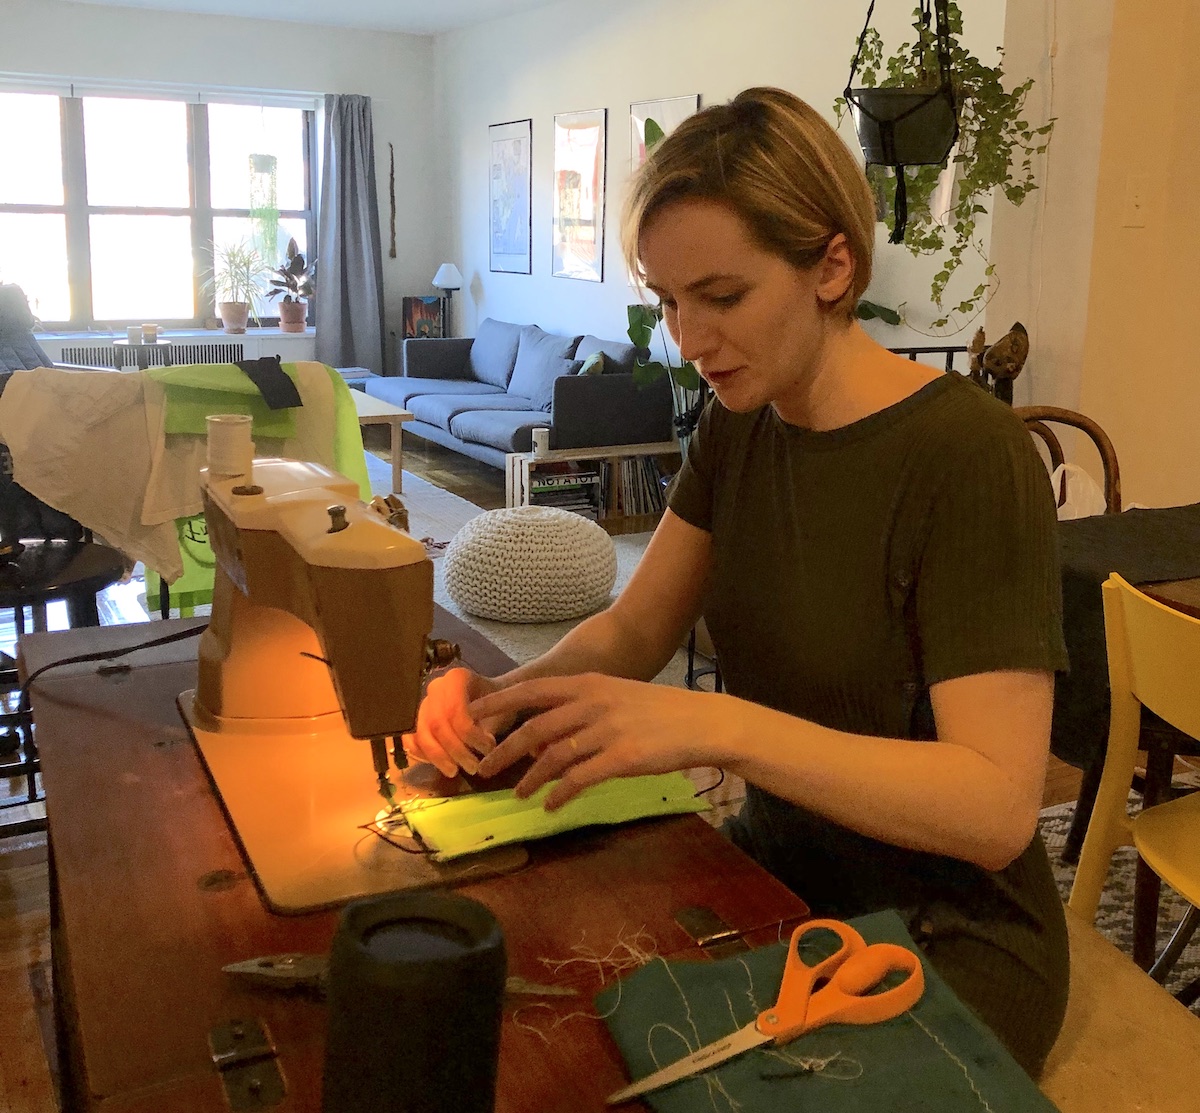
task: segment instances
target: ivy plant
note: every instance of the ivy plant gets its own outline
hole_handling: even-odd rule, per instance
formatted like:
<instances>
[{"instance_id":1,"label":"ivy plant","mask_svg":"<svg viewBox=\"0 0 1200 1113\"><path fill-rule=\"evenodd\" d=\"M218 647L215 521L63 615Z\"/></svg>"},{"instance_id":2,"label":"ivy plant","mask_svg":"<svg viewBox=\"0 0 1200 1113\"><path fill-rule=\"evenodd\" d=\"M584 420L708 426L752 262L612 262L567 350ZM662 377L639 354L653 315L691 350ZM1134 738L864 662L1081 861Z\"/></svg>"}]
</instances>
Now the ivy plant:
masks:
<instances>
[{"instance_id":1,"label":"ivy plant","mask_svg":"<svg viewBox=\"0 0 1200 1113\"><path fill-rule=\"evenodd\" d=\"M1033 159L1046 151L1055 120L1035 127L1026 118L1024 105L1034 80L1028 79L1006 92L1001 62L989 67L961 44L962 14L958 4L950 2L948 12L951 79L958 108L960 131L954 159L958 191L947 214L932 212L931 200L944 166L905 166L909 216L903 244L915 255L942 254L941 266L932 280L931 297L942 316L931 324L934 329L946 328L956 314L966 317L961 327L984 309L996 270L977 234L977 218L987 213L993 189L1001 189L1009 202L1019 206L1037 186ZM859 76L862 87L929 86L937 81L938 65L936 42L917 8L914 12L915 43L904 43L885 60L882 38L873 27L864 31ZM947 285L972 250L985 260L984 281L966 298L949 308L942 304ZM885 189L890 168L872 164L867 171L877 195ZM844 97L838 97L834 106L839 123L848 110ZM894 227L894 214L888 214L889 229Z\"/></svg>"}]
</instances>

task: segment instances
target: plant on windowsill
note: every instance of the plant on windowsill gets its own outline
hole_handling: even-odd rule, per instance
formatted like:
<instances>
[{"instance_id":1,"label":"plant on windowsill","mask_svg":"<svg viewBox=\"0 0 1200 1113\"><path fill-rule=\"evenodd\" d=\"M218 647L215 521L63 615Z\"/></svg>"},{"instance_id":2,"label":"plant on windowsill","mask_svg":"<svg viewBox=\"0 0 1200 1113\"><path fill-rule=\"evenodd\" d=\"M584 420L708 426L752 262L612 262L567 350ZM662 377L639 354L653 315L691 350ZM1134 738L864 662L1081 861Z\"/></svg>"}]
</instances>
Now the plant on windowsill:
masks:
<instances>
[{"instance_id":1,"label":"plant on windowsill","mask_svg":"<svg viewBox=\"0 0 1200 1113\"><path fill-rule=\"evenodd\" d=\"M930 328L960 330L985 307L994 286L995 269L976 233L978 217L988 213L994 189L1000 188L1009 202L1018 206L1037 186L1032 158L1046 151L1055 120L1034 128L1025 118L1024 103L1033 83L1031 78L1005 91L1002 65L987 66L960 43L962 16L958 3L945 4L949 73L958 125L957 145L936 165L918 165L919 154L902 167L907 205L907 227L901 219L902 242L915 255L944 253L943 263L931 282L931 296L941 315ZM884 95L915 97L914 90L932 90L940 72L937 37L929 25L927 3L914 10L915 44L905 43L885 61L881 35L868 25L860 39L857 66L861 95L877 89ZM951 309L942 304L948 282L972 250L985 260L984 281ZM923 148L946 137L945 151L951 141L938 101L932 102L927 132L908 127L904 138ZM894 180L892 168L872 161L866 169L874 191L880 197ZM842 96L834 104L839 123L850 107ZM881 104L875 108L880 118L902 111L901 106L885 111ZM894 239L898 221L894 211L886 217ZM896 147L901 146L900 118L894 114ZM954 181L943 181L948 157ZM855 123L864 130L861 110ZM952 195L945 200L947 187L952 187Z\"/></svg>"},{"instance_id":2,"label":"plant on windowsill","mask_svg":"<svg viewBox=\"0 0 1200 1113\"><path fill-rule=\"evenodd\" d=\"M281 332L304 332L308 305L306 300L315 297L316 261L307 263L294 238L287 243L285 263L271 272L274 276L270 280L271 289L265 294L269 301L282 294L282 300L279 305Z\"/></svg>"},{"instance_id":3,"label":"plant on windowsill","mask_svg":"<svg viewBox=\"0 0 1200 1113\"><path fill-rule=\"evenodd\" d=\"M245 333L248 320L252 317L256 323L260 323L255 303L263 294L265 280L270 271L257 250L243 240L233 244L212 243L213 265L202 285L204 290L212 293L226 332L234 334Z\"/></svg>"}]
</instances>

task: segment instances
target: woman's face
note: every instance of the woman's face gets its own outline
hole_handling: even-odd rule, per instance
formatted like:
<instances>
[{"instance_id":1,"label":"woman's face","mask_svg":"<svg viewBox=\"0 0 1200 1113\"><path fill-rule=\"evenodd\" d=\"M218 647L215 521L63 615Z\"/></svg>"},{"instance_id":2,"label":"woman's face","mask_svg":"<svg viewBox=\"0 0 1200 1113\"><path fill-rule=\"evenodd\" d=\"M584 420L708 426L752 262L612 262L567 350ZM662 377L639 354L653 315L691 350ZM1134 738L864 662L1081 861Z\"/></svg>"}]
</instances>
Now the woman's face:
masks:
<instances>
[{"instance_id":1,"label":"woman's face","mask_svg":"<svg viewBox=\"0 0 1200 1113\"><path fill-rule=\"evenodd\" d=\"M666 326L685 360L691 360L727 409L745 413L769 403L787 403L789 397L806 392L829 330L845 324L844 316L832 314L820 304L836 300L851 281L853 269L843 236L834 238L823 262L803 270L758 246L742 219L726 206L717 202L687 199L667 204L645 223L639 242L639 254L648 287L661 298ZM833 255L844 255L844 263L830 263Z\"/></svg>"}]
</instances>

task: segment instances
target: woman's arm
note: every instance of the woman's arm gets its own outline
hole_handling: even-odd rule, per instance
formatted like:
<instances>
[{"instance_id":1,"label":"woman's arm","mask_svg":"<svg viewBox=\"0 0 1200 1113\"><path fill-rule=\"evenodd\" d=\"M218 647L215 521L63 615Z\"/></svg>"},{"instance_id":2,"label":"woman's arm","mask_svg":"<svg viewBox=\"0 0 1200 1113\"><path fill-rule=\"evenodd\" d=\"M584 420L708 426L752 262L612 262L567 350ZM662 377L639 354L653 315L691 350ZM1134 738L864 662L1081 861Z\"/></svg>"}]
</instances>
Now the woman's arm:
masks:
<instances>
[{"instance_id":1,"label":"woman's arm","mask_svg":"<svg viewBox=\"0 0 1200 1113\"><path fill-rule=\"evenodd\" d=\"M562 777L546 804L556 808L587 786L612 777L714 765L864 835L901 846L960 858L991 870L1002 868L1020 854L1032 836L1040 803L1049 738L1053 677L1047 672L1002 671L954 679L934 685L930 692L940 741L931 743L863 736L837 731L740 699L599 677L531 680L472 703L471 715L480 716L519 709L539 711L481 763L480 772L488 776L528 753L539 757L517 789L527 795L551 779Z\"/></svg>"}]
</instances>

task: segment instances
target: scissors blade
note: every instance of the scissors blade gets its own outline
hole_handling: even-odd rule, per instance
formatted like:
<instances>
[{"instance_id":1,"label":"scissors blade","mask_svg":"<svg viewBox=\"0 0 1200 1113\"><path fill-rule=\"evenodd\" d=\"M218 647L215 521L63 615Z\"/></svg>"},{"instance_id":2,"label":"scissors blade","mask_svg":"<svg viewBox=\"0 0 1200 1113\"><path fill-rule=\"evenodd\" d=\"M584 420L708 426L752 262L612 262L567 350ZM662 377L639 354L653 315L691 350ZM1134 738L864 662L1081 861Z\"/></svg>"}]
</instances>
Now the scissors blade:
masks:
<instances>
[{"instance_id":1,"label":"scissors blade","mask_svg":"<svg viewBox=\"0 0 1200 1113\"><path fill-rule=\"evenodd\" d=\"M606 1103L610 1105L622 1103L634 1097L665 1086L725 1062L753 1048L772 1041L771 1037L761 1034L753 1022L729 1036L713 1042L685 1057L608 1096Z\"/></svg>"}]
</instances>

